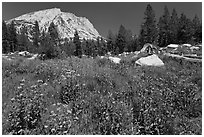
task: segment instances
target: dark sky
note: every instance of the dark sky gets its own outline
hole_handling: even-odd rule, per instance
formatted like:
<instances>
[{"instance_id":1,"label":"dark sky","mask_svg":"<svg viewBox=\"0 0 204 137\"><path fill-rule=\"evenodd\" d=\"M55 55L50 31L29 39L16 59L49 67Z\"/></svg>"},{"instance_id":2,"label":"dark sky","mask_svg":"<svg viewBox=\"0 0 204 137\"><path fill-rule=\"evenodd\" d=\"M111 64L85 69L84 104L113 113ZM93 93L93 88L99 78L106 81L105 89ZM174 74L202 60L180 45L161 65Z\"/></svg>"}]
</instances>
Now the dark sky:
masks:
<instances>
[{"instance_id":1,"label":"dark sky","mask_svg":"<svg viewBox=\"0 0 204 137\"><path fill-rule=\"evenodd\" d=\"M65 2L67 3L61 2L49 2L44 3L40 2L29 2L25 3L21 2L16 3L12 2L2 2L2 16L3 20L7 20L12 18L17 17L23 14L39 10L52 8L56 7L61 9L61 11L74 13L77 16L83 17L81 16L87 17L101 35L105 37L107 36L108 30L110 30L114 33L117 33L120 25L123 24L126 29L130 29L134 34L139 34L140 27L144 17L144 12L146 8L147 4L151 4L156 15L157 21L163 13L165 4L168 8L170 13L172 13L172 9L175 8L179 16L182 12L189 18L193 18L197 14L201 21L202 18L202 2L150 2L146 3L142 2L111 2L113 3L105 2L94 2L96 3L88 2Z\"/></svg>"}]
</instances>

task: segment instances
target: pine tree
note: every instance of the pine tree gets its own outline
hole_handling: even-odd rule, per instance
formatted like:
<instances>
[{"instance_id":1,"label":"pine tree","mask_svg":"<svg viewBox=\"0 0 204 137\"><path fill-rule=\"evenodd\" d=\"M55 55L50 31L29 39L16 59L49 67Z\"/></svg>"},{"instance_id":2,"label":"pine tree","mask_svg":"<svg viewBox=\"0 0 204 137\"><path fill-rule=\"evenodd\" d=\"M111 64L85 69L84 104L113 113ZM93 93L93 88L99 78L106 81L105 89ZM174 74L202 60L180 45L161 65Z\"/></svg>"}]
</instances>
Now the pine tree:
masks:
<instances>
[{"instance_id":1,"label":"pine tree","mask_svg":"<svg viewBox=\"0 0 204 137\"><path fill-rule=\"evenodd\" d=\"M44 59L51 59L56 57L57 55L56 56L55 46L56 46L49 33L45 33L44 29L40 38L40 48L39 53L43 55L44 55Z\"/></svg>"},{"instance_id":2,"label":"pine tree","mask_svg":"<svg viewBox=\"0 0 204 137\"><path fill-rule=\"evenodd\" d=\"M198 17L197 16L196 14L192 22L193 32L193 38L196 43L202 43L202 25Z\"/></svg>"},{"instance_id":3,"label":"pine tree","mask_svg":"<svg viewBox=\"0 0 204 137\"><path fill-rule=\"evenodd\" d=\"M51 38L54 42L55 43L57 44L59 41L59 39L57 29L53 22L52 21L48 29L49 34Z\"/></svg>"},{"instance_id":4,"label":"pine tree","mask_svg":"<svg viewBox=\"0 0 204 137\"><path fill-rule=\"evenodd\" d=\"M192 38L192 34L193 36L192 31L193 33L192 28L192 24L191 20L186 17L187 16L183 14L185 13L182 13L179 20L179 26L178 33L177 37L178 37L179 44L187 43L191 42L193 37Z\"/></svg>"},{"instance_id":5,"label":"pine tree","mask_svg":"<svg viewBox=\"0 0 204 137\"><path fill-rule=\"evenodd\" d=\"M9 39L10 51L12 52L17 51L18 46L17 35L15 25L13 20L9 26Z\"/></svg>"},{"instance_id":6,"label":"pine tree","mask_svg":"<svg viewBox=\"0 0 204 137\"><path fill-rule=\"evenodd\" d=\"M167 6L165 6L164 11L164 15L161 17L160 17L158 25L159 30L158 35L158 46L163 47L169 45L171 43L170 38L170 16Z\"/></svg>"},{"instance_id":7,"label":"pine tree","mask_svg":"<svg viewBox=\"0 0 204 137\"><path fill-rule=\"evenodd\" d=\"M130 51L136 52L134 51L139 51L142 47L139 43L138 36L134 36L132 42L132 50Z\"/></svg>"},{"instance_id":8,"label":"pine tree","mask_svg":"<svg viewBox=\"0 0 204 137\"><path fill-rule=\"evenodd\" d=\"M125 35L126 39L126 45L124 49L125 52L130 52L134 49L132 49L133 44L132 46L133 42L133 36L131 30L126 30L126 37Z\"/></svg>"},{"instance_id":9,"label":"pine tree","mask_svg":"<svg viewBox=\"0 0 204 137\"><path fill-rule=\"evenodd\" d=\"M82 55L85 55L86 49L86 39L84 37L81 43Z\"/></svg>"},{"instance_id":10,"label":"pine tree","mask_svg":"<svg viewBox=\"0 0 204 137\"><path fill-rule=\"evenodd\" d=\"M146 43L156 43L157 39L157 31L156 22L155 13L150 4L148 4L146 10L144 14L145 14L145 18L144 16L145 21L141 26L140 34L139 39L140 45L142 45L142 46Z\"/></svg>"},{"instance_id":11,"label":"pine tree","mask_svg":"<svg viewBox=\"0 0 204 137\"><path fill-rule=\"evenodd\" d=\"M86 40L86 54L88 57L93 56L93 55L95 51L93 48L94 48L94 41L90 40Z\"/></svg>"},{"instance_id":12,"label":"pine tree","mask_svg":"<svg viewBox=\"0 0 204 137\"><path fill-rule=\"evenodd\" d=\"M114 36L111 30L108 31L107 42L107 48L108 52L113 52L115 49L116 44L115 46L116 37L115 34Z\"/></svg>"},{"instance_id":13,"label":"pine tree","mask_svg":"<svg viewBox=\"0 0 204 137\"><path fill-rule=\"evenodd\" d=\"M37 52L38 54L39 47L40 37L40 33L38 21L35 21L33 31L33 42L34 52Z\"/></svg>"},{"instance_id":14,"label":"pine tree","mask_svg":"<svg viewBox=\"0 0 204 137\"><path fill-rule=\"evenodd\" d=\"M29 44L27 34L27 30L25 26L23 26L23 28L21 30L21 34L19 36L18 44L19 42L18 46L19 44L18 48L18 51L28 51L28 42Z\"/></svg>"},{"instance_id":15,"label":"pine tree","mask_svg":"<svg viewBox=\"0 0 204 137\"><path fill-rule=\"evenodd\" d=\"M51 46L50 49L48 49L46 53L47 53L49 59L50 58L55 58L58 57L59 59L62 53L62 51L60 47L60 43L58 35L57 29L54 24L53 22L52 22L49 27L48 29L48 33L46 37L48 37L49 43L50 45L48 46ZM51 53L48 53L49 52Z\"/></svg>"},{"instance_id":16,"label":"pine tree","mask_svg":"<svg viewBox=\"0 0 204 137\"><path fill-rule=\"evenodd\" d=\"M4 20L2 23L2 53L8 53L10 51L9 46L9 41L8 37L9 37L7 26Z\"/></svg>"},{"instance_id":17,"label":"pine tree","mask_svg":"<svg viewBox=\"0 0 204 137\"><path fill-rule=\"evenodd\" d=\"M76 29L74 36L73 43L74 43L76 48L75 52L75 56L77 56L81 58L82 53L81 44L77 30Z\"/></svg>"},{"instance_id":18,"label":"pine tree","mask_svg":"<svg viewBox=\"0 0 204 137\"><path fill-rule=\"evenodd\" d=\"M104 56L108 51L107 45L104 39L102 37L100 43L101 41L102 52L101 50L101 55Z\"/></svg>"},{"instance_id":19,"label":"pine tree","mask_svg":"<svg viewBox=\"0 0 204 137\"><path fill-rule=\"evenodd\" d=\"M178 21L179 19L177 13L175 9L173 9L173 10L170 21L169 25L170 31L170 42L176 44L178 44L178 36L177 38L178 34L178 26L179 28L178 24L179 26Z\"/></svg>"},{"instance_id":20,"label":"pine tree","mask_svg":"<svg viewBox=\"0 0 204 137\"><path fill-rule=\"evenodd\" d=\"M101 54L102 50L101 52L102 48L100 41L100 37L97 37L95 49L97 55L101 55Z\"/></svg>"},{"instance_id":21,"label":"pine tree","mask_svg":"<svg viewBox=\"0 0 204 137\"><path fill-rule=\"evenodd\" d=\"M117 46L119 50L119 54L124 52L124 48L125 48L127 44L126 41L127 43L126 36L126 30L124 26L122 24L119 29L119 30L116 40L116 48Z\"/></svg>"}]
</instances>

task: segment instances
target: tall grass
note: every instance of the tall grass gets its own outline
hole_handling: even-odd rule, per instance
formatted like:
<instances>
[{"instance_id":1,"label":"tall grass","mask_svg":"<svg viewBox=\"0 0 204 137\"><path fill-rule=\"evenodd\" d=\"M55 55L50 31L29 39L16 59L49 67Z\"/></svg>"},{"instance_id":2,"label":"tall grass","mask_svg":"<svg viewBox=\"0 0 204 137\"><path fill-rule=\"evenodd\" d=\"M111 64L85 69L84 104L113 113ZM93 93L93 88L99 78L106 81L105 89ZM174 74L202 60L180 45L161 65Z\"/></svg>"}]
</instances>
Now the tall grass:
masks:
<instances>
[{"instance_id":1,"label":"tall grass","mask_svg":"<svg viewBox=\"0 0 204 137\"><path fill-rule=\"evenodd\" d=\"M62 60L57 59L41 61L39 60L17 60L8 62L3 59L2 70L3 74L2 93L3 99L2 112L3 121L2 126L3 134L56 134L60 135L69 134L97 134L101 135L118 134L127 135L156 134L170 135L179 134L201 134L202 128L201 124L202 108L202 87L201 64L192 63L163 57L165 64L165 68L151 67L138 67L128 61L124 61L120 64L115 64L106 59L94 58L80 58L73 57Z\"/></svg>"}]
</instances>

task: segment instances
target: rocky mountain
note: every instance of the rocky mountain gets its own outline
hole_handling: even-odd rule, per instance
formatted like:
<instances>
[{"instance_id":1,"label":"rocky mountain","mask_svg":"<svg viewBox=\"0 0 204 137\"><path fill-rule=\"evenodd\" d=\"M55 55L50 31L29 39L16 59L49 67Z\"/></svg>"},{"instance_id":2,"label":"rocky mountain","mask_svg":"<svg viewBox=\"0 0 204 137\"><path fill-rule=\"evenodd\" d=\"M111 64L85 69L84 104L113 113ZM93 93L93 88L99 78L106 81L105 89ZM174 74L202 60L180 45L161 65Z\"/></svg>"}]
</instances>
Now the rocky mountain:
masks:
<instances>
[{"instance_id":1,"label":"rocky mountain","mask_svg":"<svg viewBox=\"0 0 204 137\"><path fill-rule=\"evenodd\" d=\"M42 32L44 29L46 33L51 22L53 22L57 27L58 33L60 38L69 38L74 37L75 30L77 30L81 39L83 38L88 39L96 39L97 37L101 37L90 21L87 18L83 17L78 17L71 13L66 12L62 12L59 8L54 8L50 9L42 10L26 14L23 15L7 21L8 22L5 23L10 24L13 20L16 26L17 32L18 33L20 33L20 29L24 26L28 29L28 36L31 37L31 34L34 24L35 21L38 21L39 24L39 28L41 32Z\"/></svg>"}]
</instances>

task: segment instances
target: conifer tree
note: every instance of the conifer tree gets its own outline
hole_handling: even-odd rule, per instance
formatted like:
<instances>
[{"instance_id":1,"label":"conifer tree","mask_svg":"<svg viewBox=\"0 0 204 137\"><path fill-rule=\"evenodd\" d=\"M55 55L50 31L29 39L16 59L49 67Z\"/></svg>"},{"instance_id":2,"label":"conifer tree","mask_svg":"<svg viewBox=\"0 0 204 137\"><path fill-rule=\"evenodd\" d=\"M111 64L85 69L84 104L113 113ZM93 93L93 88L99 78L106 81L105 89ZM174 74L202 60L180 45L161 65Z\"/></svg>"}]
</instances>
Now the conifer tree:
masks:
<instances>
[{"instance_id":1,"label":"conifer tree","mask_svg":"<svg viewBox=\"0 0 204 137\"><path fill-rule=\"evenodd\" d=\"M19 42L18 47L18 51L28 51L28 42L29 44L27 34L27 30L25 26L23 26L23 28L21 29L21 33L19 36L18 44Z\"/></svg>"},{"instance_id":2,"label":"conifer tree","mask_svg":"<svg viewBox=\"0 0 204 137\"><path fill-rule=\"evenodd\" d=\"M92 40L86 40L86 54L88 57L93 56L94 52L95 52L93 48L94 48L94 44Z\"/></svg>"},{"instance_id":3,"label":"conifer tree","mask_svg":"<svg viewBox=\"0 0 204 137\"><path fill-rule=\"evenodd\" d=\"M107 42L107 48L108 52L113 52L115 49L115 44L116 38L113 34L111 30L108 31Z\"/></svg>"},{"instance_id":4,"label":"conifer tree","mask_svg":"<svg viewBox=\"0 0 204 137\"><path fill-rule=\"evenodd\" d=\"M97 55L101 55L101 54L102 50L101 52L102 48L100 41L100 37L97 37L95 49Z\"/></svg>"},{"instance_id":5,"label":"conifer tree","mask_svg":"<svg viewBox=\"0 0 204 137\"><path fill-rule=\"evenodd\" d=\"M116 40L116 47L118 47L119 52L118 50L119 54L124 52L124 49L127 43L125 42L127 42L126 39L126 30L124 26L122 24L119 29L119 30Z\"/></svg>"},{"instance_id":6,"label":"conifer tree","mask_svg":"<svg viewBox=\"0 0 204 137\"><path fill-rule=\"evenodd\" d=\"M87 48L86 45L86 39L84 37L81 43L82 55L85 55L86 49Z\"/></svg>"},{"instance_id":7,"label":"conifer tree","mask_svg":"<svg viewBox=\"0 0 204 137\"><path fill-rule=\"evenodd\" d=\"M169 45L171 43L170 38L170 16L167 6L165 6L164 11L164 13L162 17L160 17L158 25L159 30L158 35L158 46L163 47Z\"/></svg>"},{"instance_id":8,"label":"conifer tree","mask_svg":"<svg viewBox=\"0 0 204 137\"><path fill-rule=\"evenodd\" d=\"M50 56L47 58L51 58L60 57L62 53L62 51L60 47L60 43L58 35L57 29L54 24L53 22L52 22L49 27L48 29L48 33L46 37L48 37L50 46L50 50L49 48L46 53L50 52L48 55Z\"/></svg>"},{"instance_id":9,"label":"conifer tree","mask_svg":"<svg viewBox=\"0 0 204 137\"><path fill-rule=\"evenodd\" d=\"M53 22L52 21L48 29L49 34L54 43L56 44L60 41L59 40L57 29Z\"/></svg>"},{"instance_id":10,"label":"conifer tree","mask_svg":"<svg viewBox=\"0 0 204 137\"><path fill-rule=\"evenodd\" d=\"M38 52L39 48L40 37L40 33L38 21L35 21L33 31L33 42L34 52Z\"/></svg>"},{"instance_id":11,"label":"conifer tree","mask_svg":"<svg viewBox=\"0 0 204 137\"><path fill-rule=\"evenodd\" d=\"M132 42L132 50L130 51L136 52L134 51L138 51L143 47L139 47L142 45L140 45L138 40L138 36L134 36Z\"/></svg>"},{"instance_id":12,"label":"conifer tree","mask_svg":"<svg viewBox=\"0 0 204 137\"><path fill-rule=\"evenodd\" d=\"M194 17L192 22L193 32L193 36L195 43L202 43L202 25L197 15L194 16L196 17Z\"/></svg>"},{"instance_id":13,"label":"conifer tree","mask_svg":"<svg viewBox=\"0 0 204 137\"><path fill-rule=\"evenodd\" d=\"M133 42L133 36L131 30L126 30L126 37L125 35L126 39L126 45L124 49L125 52L131 52L132 50L132 48L133 44L132 46Z\"/></svg>"},{"instance_id":14,"label":"conifer tree","mask_svg":"<svg viewBox=\"0 0 204 137\"><path fill-rule=\"evenodd\" d=\"M108 51L107 45L104 39L102 37L100 43L101 41L102 52L101 50L101 55L104 56Z\"/></svg>"},{"instance_id":15,"label":"conifer tree","mask_svg":"<svg viewBox=\"0 0 204 137\"><path fill-rule=\"evenodd\" d=\"M139 39L140 45L142 45L142 46L146 43L156 43L157 39L157 29L156 22L155 13L150 4L148 4L146 10L144 14L145 14L144 20L146 21L141 25L141 27Z\"/></svg>"},{"instance_id":16,"label":"conifer tree","mask_svg":"<svg viewBox=\"0 0 204 137\"><path fill-rule=\"evenodd\" d=\"M81 58L82 53L81 44L77 30L76 29L74 36L73 43L74 43L76 48L75 52L75 56L77 56Z\"/></svg>"},{"instance_id":17,"label":"conifer tree","mask_svg":"<svg viewBox=\"0 0 204 137\"><path fill-rule=\"evenodd\" d=\"M192 34L193 36L192 31L193 33L192 28L192 24L191 20L186 17L187 16L183 14L185 13L182 13L179 19L179 22L178 35L177 34L179 44L181 44L188 43L192 41Z\"/></svg>"},{"instance_id":18,"label":"conifer tree","mask_svg":"<svg viewBox=\"0 0 204 137\"><path fill-rule=\"evenodd\" d=\"M7 26L4 20L2 23L2 53L8 53L10 51L9 46L9 41L8 37L9 37Z\"/></svg>"},{"instance_id":19,"label":"conifer tree","mask_svg":"<svg viewBox=\"0 0 204 137\"><path fill-rule=\"evenodd\" d=\"M15 25L13 20L9 26L9 39L10 51L12 52L17 51L18 43L17 39L17 35Z\"/></svg>"},{"instance_id":20,"label":"conifer tree","mask_svg":"<svg viewBox=\"0 0 204 137\"><path fill-rule=\"evenodd\" d=\"M179 26L178 21L179 19L177 13L175 9L174 8L171 16L169 25L170 31L170 42L174 44L178 44L178 36L177 38L178 34L178 28Z\"/></svg>"}]
</instances>

